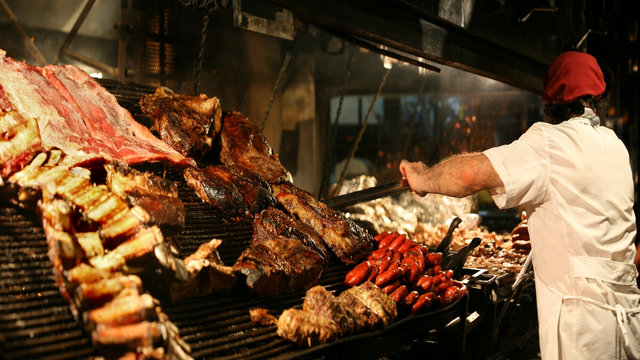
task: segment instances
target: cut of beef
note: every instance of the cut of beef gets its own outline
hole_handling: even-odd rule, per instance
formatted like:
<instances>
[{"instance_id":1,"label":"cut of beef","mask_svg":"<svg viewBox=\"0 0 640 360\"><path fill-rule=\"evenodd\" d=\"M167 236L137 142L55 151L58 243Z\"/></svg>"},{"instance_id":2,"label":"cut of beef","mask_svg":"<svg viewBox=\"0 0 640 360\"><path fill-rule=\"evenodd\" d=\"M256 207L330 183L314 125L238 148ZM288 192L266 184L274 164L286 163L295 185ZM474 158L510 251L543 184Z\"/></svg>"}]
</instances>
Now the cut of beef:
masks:
<instances>
[{"instance_id":1,"label":"cut of beef","mask_svg":"<svg viewBox=\"0 0 640 360\"><path fill-rule=\"evenodd\" d=\"M337 211L329 208L309 193L291 184L284 183L271 186L279 204L318 232L323 239L326 246L345 264L354 264L364 259L373 249L373 238L369 233Z\"/></svg>"},{"instance_id":2,"label":"cut of beef","mask_svg":"<svg viewBox=\"0 0 640 360\"><path fill-rule=\"evenodd\" d=\"M265 231L273 235L281 235L290 238L296 238L302 240L305 245L314 250L328 262L329 258L329 254L319 234L310 226L300 221L292 215L287 214L277 208L271 207L264 210L259 214L254 217L253 223L257 238L266 236L257 233Z\"/></svg>"},{"instance_id":3,"label":"cut of beef","mask_svg":"<svg viewBox=\"0 0 640 360\"><path fill-rule=\"evenodd\" d=\"M253 215L270 206L274 206L276 202L269 186L257 174L246 168L236 165L226 166L220 165L218 166L209 166L203 169L189 168L184 171L184 176L187 182L203 201L215 207L228 217L240 219L250 219Z\"/></svg>"},{"instance_id":4,"label":"cut of beef","mask_svg":"<svg viewBox=\"0 0 640 360\"><path fill-rule=\"evenodd\" d=\"M324 269L324 260L317 252L305 246L301 239L289 238L279 235L273 235L266 231L258 231L254 230L254 235L251 245L241 253L233 266L234 270L246 276L246 284L257 296L269 296L304 289L315 284L320 277ZM254 224L255 228L261 224Z\"/></svg>"},{"instance_id":5,"label":"cut of beef","mask_svg":"<svg viewBox=\"0 0 640 360\"><path fill-rule=\"evenodd\" d=\"M223 124L221 132L221 145L220 158L223 163L229 165L238 164L250 169L259 174L263 179L272 184L283 182L292 182L292 176L279 161L277 154L274 154L263 133L258 127L241 114L237 112L232 112L227 114L223 118Z\"/></svg>"},{"instance_id":6,"label":"cut of beef","mask_svg":"<svg viewBox=\"0 0 640 360\"><path fill-rule=\"evenodd\" d=\"M101 86L85 72L72 65L37 67L13 60L0 49L0 85L3 89L2 104L3 109L12 108L24 118L37 120L43 150L60 149L66 154L65 160L67 166L96 161L120 161L132 164L154 161L166 161L181 167L196 164L193 160L185 157L154 136L148 129L135 121L127 110L119 106L114 96Z\"/></svg>"},{"instance_id":7,"label":"cut of beef","mask_svg":"<svg viewBox=\"0 0 640 360\"><path fill-rule=\"evenodd\" d=\"M153 122L151 130L157 132L164 141L168 143L171 147L185 156L200 157L210 150L214 138L219 132L221 128L221 111L219 102L216 97L209 98L205 95L192 96L168 93L160 86L155 93L143 97L140 102L141 109Z\"/></svg>"}]
</instances>

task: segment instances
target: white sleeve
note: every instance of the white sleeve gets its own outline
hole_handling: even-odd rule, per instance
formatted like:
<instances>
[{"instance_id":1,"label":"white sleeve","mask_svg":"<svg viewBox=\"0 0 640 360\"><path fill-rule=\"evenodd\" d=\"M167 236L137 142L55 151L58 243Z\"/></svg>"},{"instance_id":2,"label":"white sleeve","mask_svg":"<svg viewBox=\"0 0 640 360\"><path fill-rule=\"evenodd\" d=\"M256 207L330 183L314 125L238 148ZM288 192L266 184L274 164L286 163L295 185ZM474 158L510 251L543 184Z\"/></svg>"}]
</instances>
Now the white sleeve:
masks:
<instances>
[{"instance_id":1,"label":"white sleeve","mask_svg":"<svg viewBox=\"0 0 640 360\"><path fill-rule=\"evenodd\" d=\"M546 194L549 181L549 159L547 143L544 128L544 124L536 123L524 134L517 140L509 144L489 149L483 152L489 159L492 165L504 184L504 190L492 196L494 201L500 209L511 208L526 204L532 205L542 203Z\"/></svg>"}]
</instances>

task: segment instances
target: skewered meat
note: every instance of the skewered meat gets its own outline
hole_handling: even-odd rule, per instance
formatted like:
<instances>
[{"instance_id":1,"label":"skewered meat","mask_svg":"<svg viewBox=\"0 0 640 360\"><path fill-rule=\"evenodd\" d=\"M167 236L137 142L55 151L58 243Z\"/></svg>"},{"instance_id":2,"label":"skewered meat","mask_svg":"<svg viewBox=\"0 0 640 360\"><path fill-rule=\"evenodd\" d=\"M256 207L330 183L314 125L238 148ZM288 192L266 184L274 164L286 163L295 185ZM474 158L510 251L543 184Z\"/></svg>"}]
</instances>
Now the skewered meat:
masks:
<instances>
[{"instance_id":1,"label":"skewered meat","mask_svg":"<svg viewBox=\"0 0 640 360\"><path fill-rule=\"evenodd\" d=\"M126 199L133 205L144 209L149 216L148 223L158 225L166 237L178 233L183 229L185 221L185 211L183 203L178 197L178 188L177 183L164 179L150 172L141 172L124 166L104 165L107 172L106 183L111 191Z\"/></svg>"},{"instance_id":2,"label":"skewered meat","mask_svg":"<svg viewBox=\"0 0 640 360\"><path fill-rule=\"evenodd\" d=\"M153 122L151 130L156 131L165 142L184 156L199 157L203 155L211 149L213 139L221 130L221 111L219 102L216 97L209 98L205 95L191 96L167 93L163 87L158 87L154 93L143 97L140 102L141 109Z\"/></svg>"},{"instance_id":3,"label":"skewered meat","mask_svg":"<svg viewBox=\"0 0 640 360\"><path fill-rule=\"evenodd\" d=\"M270 184L274 184L282 182L292 182L292 176L279 161L278 155L274 153L260 129L241 114L237 112L233 112L226 114L223 118L223 124L220 136L221 142L220 160L223 164L230 165L236 164L241 165L254 171Z\"/></svg>"},{"instance_id":4,"label":"skewered meat","mask_svg":"<svg viewBox=\"0 0 640 360\"><path fill-rule=\"evenodd\" d=\"M323 239L325 244L343 263L354 264L364 259L373 248L373 237L362 228L345 217L339 212L329 208L309 193L290 184L284 183L272 186L278 203L305 223L315 229Z\"/></svg>"},{"instance_id":5,"label":"skewered meat","mask_svg":"<svg viewBox=\"0 0 640 360\"><path fill-rule=\"evenodd\" d=\"M254 231L257 233L263 231L273 234L281 235L290 238L296 238L302 240L306 246L314 250L328 262L329 254L319 234L310 226L300 221L294 217L274 207L269 207L254 217ZM258 238L263 235L257 235Z\"/></svg>"},{"instance_id":6,"label":"skewered meat","mask_svg":"<svg viewBox=\"0 0 640 360\"><path fill-rule=\"evenodd\" d=\"M176 282L171 285L169 295L172 302L190 297L194 297L211 293L215 291L225 291L231 289L236 283L236 278L232 268L224 265L217 251L222 241L217 239L214 239L209 242L201 245L196 252L195 252L183 260L188 274L188 278L186 282Z\"/></svg>"},{"instance_id":7,"label":"skewered meat","mask_svg":"<svg viewBox=\"0 0 640 360\"><path fill-rule=\"evenodd\" d=\"M355 331L355 324L353 319L348 314L347 310L345 310L344 305L334 294L322 286L318 285L307 290L303 304L303 310L333 320L337 326L338 330L337 336L347 336L353 334Z\"/></svg>"},{"instance_id":8,"label":"skewered meat","mask_svg":"<svg viewBox=\"0 0 640 360\"><path fill-rule=\"evenodd\" d=\"M257 215L253 224L254 232L251 245L241 253L233 266L234 270L246 276L246 285L260 296L274 295L307 288L316 283L324 270L325 260L318 252L308 247L299 239L276 234L264 228L261 216Z\"/></svg>"},{"instance_id":9,"label":"skewered meat","mask_svg":"<svg viewBox=\"0 0 640 360\"><path fill-rule=\"evenodd\" d=\"M36 119L38 126L42 147L46 151L57 148L66 153L65 164L71 166L89 162L122 161L131 164L153 161L166 161L181 167L196 164L193 160L185 157L154 136L149 130L134 120L128 111L118 105L116 99L85 72L72 65L37 67L28 65L7 57L5 52L0 49L0 86L3 90L2 103L3 109L13 109L26 119Z\"/></svg>"},{"instance_id":10,"label":"skewered meat","mask_svg":"<svg viewBox=\"0 0 640 360\"><path fill-rule=\"evenodd\" d=\"M266 208L275 205L275 199L270 188L257 174L246 168L236 165L230 166L209 166L203 169L188 168L183 172L187 182L202 200L218 209L222 213L231 218L240 219L247 219Z\"/></svg>"}]
</instances>

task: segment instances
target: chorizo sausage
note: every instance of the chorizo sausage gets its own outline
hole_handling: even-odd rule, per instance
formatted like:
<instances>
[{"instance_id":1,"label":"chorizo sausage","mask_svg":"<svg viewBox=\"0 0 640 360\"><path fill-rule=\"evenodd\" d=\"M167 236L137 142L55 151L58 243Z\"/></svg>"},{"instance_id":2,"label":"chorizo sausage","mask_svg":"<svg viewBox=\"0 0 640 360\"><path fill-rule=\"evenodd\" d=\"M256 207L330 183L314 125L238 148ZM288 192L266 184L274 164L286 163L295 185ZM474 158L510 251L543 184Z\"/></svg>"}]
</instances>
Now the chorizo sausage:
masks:
<instances>
[{"instance_id":1,"label":"chorizo sausage","mask_svg":"<svg viewBox=\"0 0 640 360\"><path fill-rule=\"evenodd\" d=\"M364 261L356 266L350 271L346 274L345 281L346 286L354 286L359 284L363 282L369 275L371 271L372 267L370 261Z\"/></svg>"}]
</instances>

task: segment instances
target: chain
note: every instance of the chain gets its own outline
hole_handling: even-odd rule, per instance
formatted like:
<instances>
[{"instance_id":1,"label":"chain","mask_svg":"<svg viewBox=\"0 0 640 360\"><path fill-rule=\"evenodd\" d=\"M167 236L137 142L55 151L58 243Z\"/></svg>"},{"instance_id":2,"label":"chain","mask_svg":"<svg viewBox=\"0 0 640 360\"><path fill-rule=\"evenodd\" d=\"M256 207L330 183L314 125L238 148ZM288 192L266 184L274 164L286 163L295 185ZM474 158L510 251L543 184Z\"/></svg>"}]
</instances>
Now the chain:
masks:
<instances>
[{"instance_id":1,"label":"chain","mask_svg":"<svg viewBox=\"0 0 640 360\"><path fill-rule=\"evenodd\" d=\"M261 130L264 130L264 127L267 120L269 118L270 112L281 84L283 77L284 79L284 74L287 68L291 58L291 51L287 51L287 53L284 59L279 73L272 92L261 126Z\"/></svg>"},{"instance_id":2,"label":"chain","mask_svg":"<svg viewBox=\"0 0 640 360\"><path fill-rule=\"evenodd\" d=\"M325 160L325 165L318 195L319 199L322 195L327 185L330 171L329 169L333 159L333 152L337 136L343 102L351 71L352 62L355 52L352 47L350 53L348 60L343 83L340 92L340 96L336 114L329 140L327 150L328 148L327 156Z\"/></svg>"},{"instance_id":3,"label":"chain","mask_svg":"<svg viewBox=\"0 0 640 360\"><path fill-rule=\"evenodd\" d=\"M370 105L367 114L363 123L360 129L358 136L355 141L353 147L342 172L339 180L336 187L336 194L338 194L344 181L352 160L354 157L365 130L368 122L373 112L375 105L390 72L391 68L387 68L385 73L379 86L377 92Z\"/></svg>"},{"instance_id":4,"label":"chain","mask_svg":"<svg viewBox=\"0 0 640 360\"><path fill-rule=\"evenodd\" d=\"M417 118L419 108L422 103L422 99L424 87L426 81L426 77L422 76L422 81L420 85L417 97L416 105L413 112L407 137L403 150L401 154L401 159L406 158L411 140L412 134L414 130L416 118Z\"/></svg>"}]
</instances>

